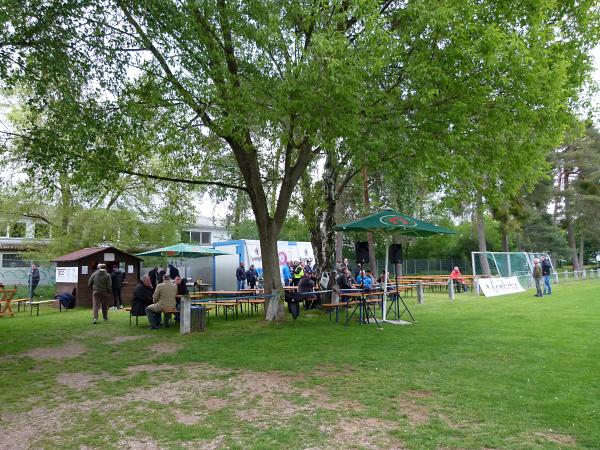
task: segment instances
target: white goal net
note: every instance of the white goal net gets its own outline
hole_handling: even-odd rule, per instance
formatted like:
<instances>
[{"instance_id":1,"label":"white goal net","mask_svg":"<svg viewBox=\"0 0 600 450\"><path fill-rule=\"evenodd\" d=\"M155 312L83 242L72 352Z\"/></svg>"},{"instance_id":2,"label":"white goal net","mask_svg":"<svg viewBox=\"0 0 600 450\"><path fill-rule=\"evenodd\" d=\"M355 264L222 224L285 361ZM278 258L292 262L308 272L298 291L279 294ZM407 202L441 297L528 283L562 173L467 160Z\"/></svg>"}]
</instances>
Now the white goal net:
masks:
<instances>
[{"instance_id":1,"label":"white goal net","mask_svg":"<svg viewBox=\"0 0 600 450\"><path fill-rule=\"evenodd\" d=\"M472 259L473 275L477 277L517 277L522 287L526 289L534 285L532 274L534 258L548 257L551 265L552 261L547 253L517 252L472 252ZM554 272L554 268L552 265L552 272Z\"/></svg>"}]
</instances>

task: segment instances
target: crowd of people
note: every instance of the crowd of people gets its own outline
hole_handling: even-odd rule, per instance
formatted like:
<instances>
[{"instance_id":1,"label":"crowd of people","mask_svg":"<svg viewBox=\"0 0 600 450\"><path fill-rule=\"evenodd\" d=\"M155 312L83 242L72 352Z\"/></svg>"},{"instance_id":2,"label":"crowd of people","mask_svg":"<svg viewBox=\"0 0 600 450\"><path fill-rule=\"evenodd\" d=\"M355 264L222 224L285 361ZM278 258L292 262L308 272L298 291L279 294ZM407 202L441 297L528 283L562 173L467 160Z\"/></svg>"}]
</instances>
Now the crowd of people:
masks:
<instances>
[{"instance_id":1,"label":"crowd of people","mask_svg":"<svg viewBox=\"0 0 600 450\"><path fill-rule=\"evenodd\" d=\"M135 316L147 315L150 329L158 329L161 325L162 311L177 309L179 303L178 296L188 294L187 280L181 277L178 269L170 263L166 269L155 267L146 275L142 276L134 289L133 294L131 314ZM122 298L121 291L125 276L124 272L120 271L119 265L114 265L112 270L109 274L106 264L98 264L97 269L89 278L88 285L92 289L93 311L93 323L97 325L100 309L104 321L108 320L109 303L112 299L113 305L110 309L122 309ZM168 326L170 315L166 315L164 326Z\"/></svg>"},{"instance_id":2,"label":"crowd of people","mask_svg":"<svg viewBox=\"0 0 600 450\"><path fill-rule=\"evenodd\" d=\"M319 272L310 259L299 261L291 261L281 267L281 275L284 286L297 286L296 292L302 294L306 309L315 308L321 301L320 291L330 290L336 285L340 290L351 289L359 289L367 291L380 287L386 279L389 284L389 273L383 272L376 278L370 269L364 269L359 266L352 268L347 258L337 261L333 273ZM181 277L178 269L170 263L167 268L155 267L142 277L134 290L131 315L147 315L150 327L155 330L161 326L161 312L179 307L179 296L188 294L187 280ZM93 304L93 323L97 323L100 308L104 320L108 320L108 304L112 298L113 305L110 309L122 309L122 299L121 290L125 276L118 265L114 266L112 272L108 274L105 264L98 264L97 270L90 276L88 284L92 290ZM533 277L536 285L536 296L550 295L552 291L550 279L552 267L547 257L542 256L540 260L534 259ZM245 289L247 284L249 289L256 289L260 276L253 263L247 270L244 262L240 262L235 273L238 291ZM449 276L453 282L456 292L466 292L468 288L458 267L454 267ZM32 274L38 268L32 266Z\"/></svg>"}]
</instances>

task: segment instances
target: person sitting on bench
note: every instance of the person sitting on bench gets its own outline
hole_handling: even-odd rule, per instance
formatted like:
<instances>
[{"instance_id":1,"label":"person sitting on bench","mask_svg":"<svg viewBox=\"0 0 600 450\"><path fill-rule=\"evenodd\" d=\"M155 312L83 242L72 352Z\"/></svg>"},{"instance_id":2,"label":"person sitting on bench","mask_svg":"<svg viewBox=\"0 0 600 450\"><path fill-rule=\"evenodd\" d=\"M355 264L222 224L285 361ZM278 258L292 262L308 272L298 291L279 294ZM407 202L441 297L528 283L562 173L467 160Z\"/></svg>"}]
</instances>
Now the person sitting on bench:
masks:
<instances>
[{"instance_id":1,"label":"person sitting on bench","mask_svg":"<svg viewBox=\"0 0 600 450\"><path fill-rule=\"evenodd\" d=\"M160 319L162 311L175 309L176 305L177 286L173 283L172 283L168 274L164 274L162 283L157 286L153 296L153 304L145 308L151 329L158 329L160 326ZM169 326L170 313L165 316L165 327Z\"/></svg>"},{"instance_id":2,"label":"person sitting on bench","mask_svg":"<svg viewBox=\"0 0 600 450\"><path fill-rule=\"evenodd\" d=\"M455 266L450 275L450 277L453 281L457 293L460 293L462 287L463 292L467 292L467 287L463 280L462 275L460 272L459 267Z\"/></svg>"},{"instance_id":3,"label":"person sitting on bench","mask_svg":"<svg viewBox=\"0 0 600 450\"><path fill-rule=\"evenodd\" d=\"M150 276L148 275L144 275L134 289L131 311L131 316L142 316L146 315L146 307L153 304L153 288Z\"/></svg>"},{"instance_id":4,"label":"person sitting on bench","mask_svg":"<svg viewBox=\"0 0 600 450\"><path fill-rule=\"evenodd\" d=\"M365 290L366 291L370 291L372 288L373 280L372 276L369 275L368 276L364 269L359 272L359 276L356 279L357 287L359 287Z\"/></svg>"},{"instance_id":5,"label":"person sitting on bench","mask_svg":"<svg viewBox=\"0 0 600 450\"><path fill-rule=\"evenodd\" d=\"M315 284L310 273L304 273L298 284L298 293L305 294L301 297L304 301L304 309L314 309L317 298L315 294L310 295L309 293L314 291Z\"/></svg>"}]
</instances>

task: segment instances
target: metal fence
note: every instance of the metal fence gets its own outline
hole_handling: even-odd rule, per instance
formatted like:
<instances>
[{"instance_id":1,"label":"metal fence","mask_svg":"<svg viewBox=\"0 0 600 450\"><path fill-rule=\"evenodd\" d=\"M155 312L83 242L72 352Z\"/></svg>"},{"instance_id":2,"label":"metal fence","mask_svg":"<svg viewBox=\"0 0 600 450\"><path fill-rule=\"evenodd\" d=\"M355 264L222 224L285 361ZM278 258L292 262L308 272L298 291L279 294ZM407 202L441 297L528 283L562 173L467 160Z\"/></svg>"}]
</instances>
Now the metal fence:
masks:
<instances>
[{"instance_id":1,"label":"metal fence","mask_svg":"<svg viewBox=\"0 0 600 450\"><path fill-rule=\"evenodd\" d=\"M406 259L401 269L403 275L431 275L450 274L450 273L454 267L459 267L461 273L466 274L471 273L471 262L467 259L456 259L450 258L448 259ZM394 265L390 263L388 270L392 275L394 272ZM378 261L378 267L381 268L384 266L384 260Z\"/></svg>"}]
</instances>

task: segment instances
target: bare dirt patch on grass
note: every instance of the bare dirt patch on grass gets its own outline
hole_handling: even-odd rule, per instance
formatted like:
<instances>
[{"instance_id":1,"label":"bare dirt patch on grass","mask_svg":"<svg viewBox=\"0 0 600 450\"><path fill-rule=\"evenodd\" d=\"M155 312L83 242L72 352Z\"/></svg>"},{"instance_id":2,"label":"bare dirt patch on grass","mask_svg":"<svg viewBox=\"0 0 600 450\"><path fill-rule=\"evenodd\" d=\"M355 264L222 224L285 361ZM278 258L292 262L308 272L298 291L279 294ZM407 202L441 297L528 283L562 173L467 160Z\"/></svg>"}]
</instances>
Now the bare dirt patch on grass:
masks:
<instances>
[{"instance_id":1,"label":"bare dirt patch on grass","mask_svg":"<svg viewBox=\"0 0 600 450\"><path fill-rule=\"evenodd\" d=\"M57 347L37 347L21 355L32 358L36 360L63 360L78 357L86 352L86 347L81 344L74 344L70 343Z\"/></svg>"},{"instance_id":2,"label":"bare dirt patch on grass","mask_svg":"<svg viewBox=\"0 0 600 450\"><path fill-rule=\"evenodd\" d=\"M157 450L161 449L166 448L159 445L156 441L146 438L138 438L140 439L132 438L126 438L118 441L116 445L118 449L137 450Z\"/></svg>"},{"instance_id":3,"label":"bare dirt patch on grass","mask_svg":"<svg viewBox=\"0 0 600 450\"><path fill-rule=\"evenodd\" d=\"M181 345L169 343L157 343L149 347L150 351L156 354L165 354L174 353L182 349L184 347Z\"/></svg>"},{"instance_id":4,"label":"bare dirt patch on grass","mask_svg":"<svg viewBox=\"0 0 600 450\"><path fill-rule=\"evenodd\" d=\"M36 407L27 413L15 414L4 414L0 416L0 419L3 425L3 430L0 434L0 449L5 450L15 450L35 448L35 443L43 434L54 432L61 429L62 424L57 415L48 409L40 407ZM31 425L36 422L36 426Z\"/></svg>"},{"instance_id":5,"label":"bare dirt patch on grass","mask_svg":"<svg viewBox=\"0 0 600 450\"><path fill-rule=\"evenodd\" d=\"M429 421L430 417L429 409L425 406L419 403L419 400L428 398L433 395L430 391L409 390L401 394L397 399L396 406L399 412L407 417L412 426L419 426Z\"/></svg>"},{"instance_id":6,"label":"bare dirt patch on grass","mask_svg":"<svg viewBox=\"0 0 600 450\"><path fill-rule=\"evenodd\" d=\"M553 443L562 446L567 446L571 447L576 445L576 440L574 437L567 435L551 432L538 432L534 434L537 435L536 436Z\"/></svg>"},{"instance_id":7,"label":"bare dirt patch on grass","mask_svg":"<svg viewBox=\"0 0 600 450\"><path fill-rule=\"evenodd\" d=\"M329 426L323 424L320 428L320 431L329 435L329 445L325 448L338 449L336 448L387 449L402 450L406 448L402 441L390 435L389 432L393 430L395 423L391 421L377 418L340 418L338 422Z\"/></svg>"},{"instance_id":8,"label":"bare dirt patch on grass","mask_svg":"<svg viewBox=\"0 0 600 450\"><path fill-rule=\"evenodd\" d=\"M71 388L77 390L84 390L92 387L95 380L101 376L85 373L62 373L57 376L57 383Z\"/></svg>"},{"instance_id":9,"label":"bare dirt patch on grass","mask_svg":"<svg viewBox=\"0 0 600 450\"><path fill-rule=\"evenodd\" d=\"M0 438L0 448L32 448L43 436L44 442L60 446L64 439L82 438L89 433L80 429L74 437L71 431L80 420L89 421L96 415L103 417L125 417L125 411L152 415L165 409L162 405L169 405L168 423L177 423L193 427L206 422L214 414L231 415L241 421L242 429L257 430L289 426L299 420L318 427L320 423L315 423L315 413L324 412L331 424L322 426L323 433L327 434L327 448L403 448L403 444L388 432L393 428L392 422L374 418L357 419L353 416L365 410L360 403L350 400L337 400L322 386L306 386L304 376L274 372L260 372L224 369L203 363L177 365L159 364L133 365L126 369L126 375L113 378L123 380L145 372L151 373L148 383L106 397L94 395L94 391L85 392L104 375L81 373L63 373L57 376L60 384L68 385L83 392L78 397L88 399L81 401L66 401L52 411L36 408L18 416L3 418L11 432ZM152 435L138 437L135 424L117 419L114 423L119 430L117 448L155 449L165 445L159 440L152 440ZM213 439L191 439L180 444L192 448L221 448L227 439L239 439L233 432ZM25 426L32 423L44 423L40 428ZM14 447L13 442L25 442L21 447ZM56 395L57 401L64 390L58 389ZM46 420L50 416L54 419Z\"/></svg>"},{"instance_id":10,"label":"bare dirt patch on grass","mask_svg":"<svg viewBox=\"0 0 600 450\"><path fill-rule=\"evenodd\" d=\"M146 372L153 373L151 372L170 371L174 370L173 365L161 364L156 364L152 365L148 364L144 364L140 365L129 366L126 370L128 374L136 374Z\"/></svg>"},{"instance_id":11,"label":"bare dirt patch on grass","mask_svg":"<svg viewBox=\"0 0 600 450\"><path fill-rule=\"evenodd\" d=\"M139 335L127 335L125 336L117 336L110 340L106 342L109 345L114 345L126 342L143 339L147 336Z\"/></svg>"}]
</instances>

